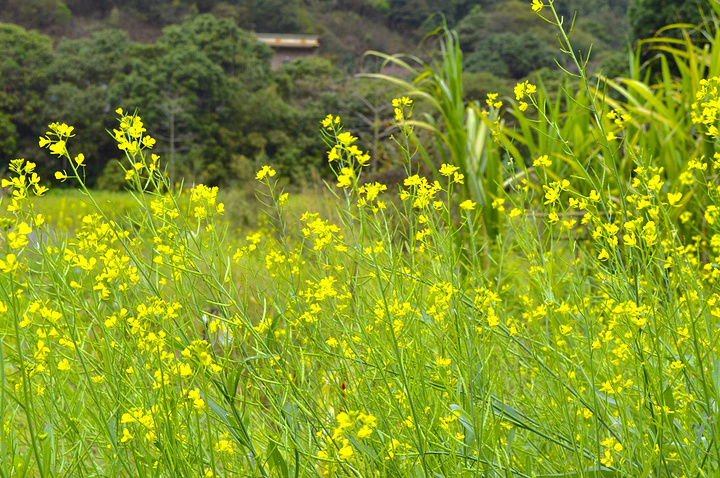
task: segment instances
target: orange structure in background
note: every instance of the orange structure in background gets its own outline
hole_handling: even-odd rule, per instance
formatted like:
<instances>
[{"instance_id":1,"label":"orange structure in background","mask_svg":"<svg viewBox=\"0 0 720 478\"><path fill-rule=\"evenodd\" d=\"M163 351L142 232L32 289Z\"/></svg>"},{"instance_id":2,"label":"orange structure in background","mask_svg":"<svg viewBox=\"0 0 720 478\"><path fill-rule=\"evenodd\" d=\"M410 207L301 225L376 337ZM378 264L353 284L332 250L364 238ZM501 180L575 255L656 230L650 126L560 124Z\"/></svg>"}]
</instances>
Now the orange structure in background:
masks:
<instances>
[{"instance_id":1,"label":"orange structure in background","mask_svg":"<svg viewBox=\"0 0 720 478\"><path fill-rule=\"evenodd\" d=\"M320 45L318 36L312 35L278 34L256 33L255 35L258 41L265 43L274 49L275 54L271 62L273 69L277 69L282 64L295 59L314 55Z\"/></svg>"}]
</instances>

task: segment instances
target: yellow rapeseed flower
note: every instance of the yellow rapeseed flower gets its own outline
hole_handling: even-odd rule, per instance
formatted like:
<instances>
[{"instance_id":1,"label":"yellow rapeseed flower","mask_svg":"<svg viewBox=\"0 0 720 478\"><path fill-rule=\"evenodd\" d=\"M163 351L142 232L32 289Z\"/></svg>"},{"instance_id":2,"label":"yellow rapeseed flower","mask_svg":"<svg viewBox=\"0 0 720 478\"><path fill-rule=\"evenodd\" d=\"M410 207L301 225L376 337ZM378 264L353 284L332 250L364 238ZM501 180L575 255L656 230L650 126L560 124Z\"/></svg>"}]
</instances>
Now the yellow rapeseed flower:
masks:
<instances>
[{"instance_id":1,"label":"yellow rapeseed flower","mask_svg":"<svg viewBox=\"0 0 720 478\"><path fill-rule=\"evenodd\" d=\"M234 451L232 441L228 440L220 440L215 444L214 448L216 452L221 453L234 454Z\"/></svg>"},{"instance_id":2,"label":"yellow rapeseed flower","mask_svg":"<svg viewBox=\"0 0 720 478\"><path fill-rule=\"evenodd\" d=\"M677 204L682 198L683 194L680 192L676 192L678 193L669 193L667 194L668 202L671 206L673 206Z\"/></svg>"},{"instance_id":3,"label":"yellow rapeseed flower","mask_svg":"<svg viewBox=\"0 0 720 478\"><path fill-rule=\"evenodd\" d=\"M477 203L473 201L468 199L468 200L463 201L459 206L461 209L470 211L475 209Z\"/></svg>"},{"instance_id":4,"label":"yellow rapeseed flower","mask_svg":"<svg viewBox=\"0 0 720 478\"><path fill-rule=\"evenodd\" d=\"M498 108L499 108L503 105L502 101L497 100L497 99L499 95L498 93L488 93L487 96L486 100L486 104L491 107Z\"/></svg>"},{"instance_id":5,"label":"yellow rapeseed flower","mask_svg":"<svg viewBox=\"0 0 720 478\"><path fill-rule=\"evenodd\" d=\"M354 453L353 447L349 444L349 440L343 439L342 446L338 452L339 459L344 460L348 460L352 458Z\"/></svg>"},{"instance_id":6,"label":"yellow rapeseed flower","mask_svg":"<svg viewBox=\"0 0 720 478\"><path fill-rule=\"evenodd\" d=\"M349 132L342 132L344 133L340 133L337 137L337 140L341 143L346 146L348 146L357 140L357 137L352 136Z\"/></svg>"},{"instance_id":7,"label":"yellow rapeseed flower","mask_svg":"<svg viewBox=\"0 0 720 478\"><path fill-rule=\"evenodd\" d=\"M543 155L539 157L534 161L533 162L533 167L537 167L541 166L548 167L552 166L552 162L548 159L548 155Z\"/></svg>"},{"instance_id":8,"label":"yellow rapeseed flower","mask_svg":"<svg viewBox=\"0 0 720 478\"><path fill-rule=\"evenodd\" d=\"M266 165L261 168L261 170L257 172L256 177L255 179L261 181L267 177L271 177L275 175L276 171L269 166Z\"/></svg>"},{"instance_id":9,"label":"yellow rapeseed flower","mask_svg":"<svg viewBox=\"0 0 720 478\"><path fill-rule=\"evenodd\" d=\"M123 434L120 440L122 444L123 443L127 443L126 442L131 440L134 438L127 428L123 428Z\"/></svg>"},{"instance_id":10,"label":"yellow rapeseed flower","mask_svg":"<svg viewBox=\"0 0 720 478\"><path fill-rule=\"evenodd\" d=\"M440 174L447 177L452 176L454 173L460 169L459 167L448 164L443 164L439 170Z\"/></svg>"},{"instance_id":11,"label":"yellow rapeseed flower","mask_svg":"<svg viewBox=\"0 0 720 478\"><path fill-rule=\"evenodd\" d=\"M61 140L54 143L49 146L49 149L51 153L56 155L61 156L66 153L66 145L65 141Z\"/></svg>"}]
</instances>

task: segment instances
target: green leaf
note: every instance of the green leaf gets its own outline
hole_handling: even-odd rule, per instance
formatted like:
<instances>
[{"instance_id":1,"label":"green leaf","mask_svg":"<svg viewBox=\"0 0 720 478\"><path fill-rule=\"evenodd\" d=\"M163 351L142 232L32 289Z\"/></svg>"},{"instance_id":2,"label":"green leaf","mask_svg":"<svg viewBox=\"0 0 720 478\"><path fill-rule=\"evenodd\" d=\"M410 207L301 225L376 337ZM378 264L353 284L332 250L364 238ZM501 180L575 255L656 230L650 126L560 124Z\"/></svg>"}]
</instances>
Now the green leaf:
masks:
<instances>
[{"instance_id":1,"label":"green leaf","mask_svg":"<svg viewBox=\"0 0 720 478\"><path fill-rule=\"evenodd\" d=\"M289 475L288 468L287 464L278 447L276 442L271 441L267 450L267 461L271 466L273 470L277 472L279 477L287 478Z\"/></svg>"},{"instance_id":2,"label":"green leaf","mask_svg":"<svg viewBox=\"0 0 720 478\"><path fill-rule=\"evenodd\" d=\"M237 429L230 420L233 416L229 413L218 404L210 398L206 396L205 399L207 402L209 407L216 415L231 431L233 436L239 444L250 449L250 446L245 433L239 433ZM241 431L244 431L243 428L241 423Z\"/></svg>"},{"instance_id":3,"label":"green leaf","mask_svg":"<svg viewBox=\"0 0 720 478\"><path fill-rule=\"evenodd\" d=\"M715 386L716 392L716 393L720 393L720 358L716 359L713 363L712 378Z\"/></svg>"}]
</instances>

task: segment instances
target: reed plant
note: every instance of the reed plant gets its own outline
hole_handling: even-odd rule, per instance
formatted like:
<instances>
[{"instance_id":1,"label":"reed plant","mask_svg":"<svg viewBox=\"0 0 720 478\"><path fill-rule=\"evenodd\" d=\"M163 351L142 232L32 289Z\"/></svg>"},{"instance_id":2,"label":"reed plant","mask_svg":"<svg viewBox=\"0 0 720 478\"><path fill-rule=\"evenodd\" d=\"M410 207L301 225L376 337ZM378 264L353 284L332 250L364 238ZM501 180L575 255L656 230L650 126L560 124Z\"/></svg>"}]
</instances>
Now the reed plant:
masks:
<instances>
[{"instance_id":1,"label":"reed plant","mask_svg":"<svg viewBox=\"0 0 720 478\"><path fill-rule=\"evenodd\" d=\"M480 217L488 237L494 238L500 230L502 221L492 203L499 197L502 186L502 159L499 149L490 147L491 138L490 129L485 121L479 108L464 101L462 73L463 55L455 32L444 26L427 36L437 38L440 49L440 62L431 65L416 57L407 57L372 51L365 54L376 56L383 60L383 65L392 64L406 71L411 80L380 73L366 73L361 76L385 81L400 87L407 97L427 103L431 111L423 114L421 119L405 118L408 125L429 131L434 135L436 150L440 152L441 162L430 157L428 145L421 144L414 133L409 136L414 148L436 179L440 179L439 165L445 163L451 163L457 166L467 180L458 186L463 199L469 199L478 203L482 213Z\"/></svg>"}]
</instances>

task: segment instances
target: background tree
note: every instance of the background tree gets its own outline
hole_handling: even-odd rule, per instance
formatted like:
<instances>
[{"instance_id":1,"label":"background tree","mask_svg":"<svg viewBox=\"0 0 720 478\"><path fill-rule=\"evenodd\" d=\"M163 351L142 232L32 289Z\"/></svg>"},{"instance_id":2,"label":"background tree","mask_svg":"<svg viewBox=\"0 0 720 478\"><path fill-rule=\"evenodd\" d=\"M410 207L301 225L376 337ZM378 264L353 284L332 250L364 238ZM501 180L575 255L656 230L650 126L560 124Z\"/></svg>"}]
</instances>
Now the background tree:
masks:
<instances>
[{"instance_id":1,"label":"background tree","mask_svg":"<svg viewBox=\"0 0 720 478\"><path fill-rule=\"evenodd\" d=\"M28 29L42 29L48 33L61 34L65 34L72 21L72 16L71 11L66 4L61 1L55 0L4 0L0 5L0 22L14 23L22 26Z\"/></svg>"},{"instance_id":2,"label":"background tree","mask_svg":"<svg viewBox=\"0 0 720 478\"><path fill-rule=\"evenodd\" d=\"M0 143L2 157L25 157L36 161L45 155L39 154L37 146L37 138L45 129L43 112L45 108L44 93L49 83L49 67L53 58L52 42L50 38L35 31L27 31L20 26L5 24L0 24L0 64L0 128L2 132Z\"/></svg>"},{"instance_id":3,"label":"background tree","mask_svg":"<svg viewBox=\"0 0 720 478\"><path fill-rule=\"evenodd\" d=\"M700 12L703 3L699 0L633 0L628 4L627 17L630 30L630 37L633 42L642 39L652 37L658 30L667 25L675 23L688 23L697 24L703 21Z\"/></svg>"},{"instance_id":4,"label":"background tree","mask_svg":"<svg viewBox=\"0 0 720 478\"><path fill-rule=\"evenodd\" d=\"M663 27L671 24L682 23L699 24L703 21L701 13L702 0L658 0L654 1L642 0L632 0L628 6L627 17L630 29L630 38L634 45L638 41L652 37ZM652 60L668 54L652 49L653 45L645 44L641 52L641 60L650 68L656 68L657 63ZM663 33L662 37L680 38L681 34L679 30L668 30ZM675 62L669 61L671 71L676 74L678 73ZM691 30L690 35L697 36ZM697 41L704 41L698 37Z\"/></svg>"},{"instance_id":5,"label":"background tree","mask_svg":"<svg viewBox=\"0 0 720 478\"><path fill-rule=\"evenodd\" d=\"M113 104L108 95L118 77L128 72L128 54L132 44L127 33L121 30L113 29L94 33L91 37L72 40L64 39L59 42L55 50L55 56L49 67L49 73L51 84L45 93L46 107L43 116L49 120L55 120L74 125L77 130L82 130L83 134L75 138L72 146L78 151L82 151L89 160L86 170L88 175L93 178L101 172L108 158L117 156L117 149L106 130L114 121L114 111L118 105Z\"/></svg>"}]
</instances>

